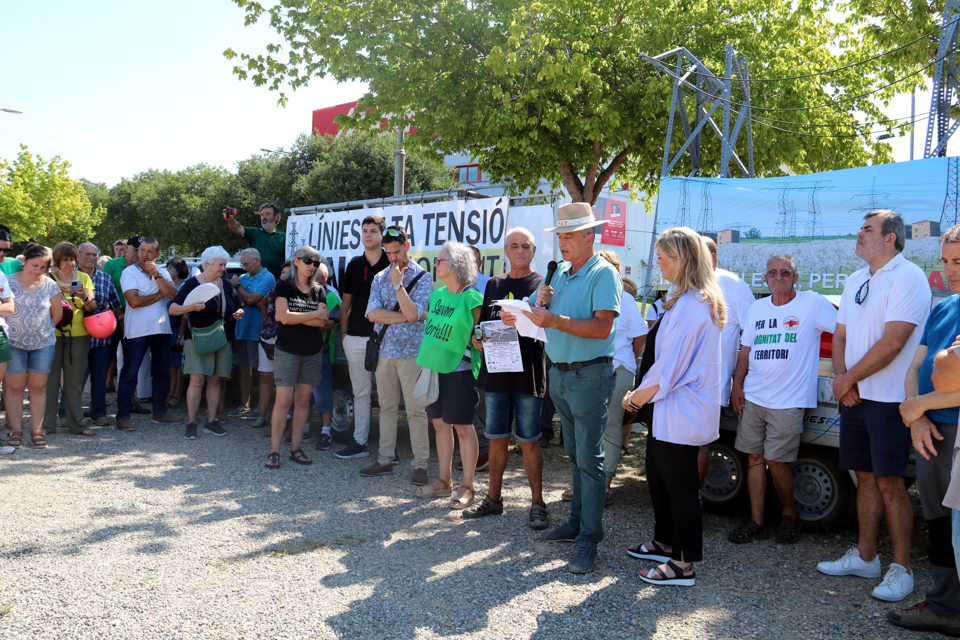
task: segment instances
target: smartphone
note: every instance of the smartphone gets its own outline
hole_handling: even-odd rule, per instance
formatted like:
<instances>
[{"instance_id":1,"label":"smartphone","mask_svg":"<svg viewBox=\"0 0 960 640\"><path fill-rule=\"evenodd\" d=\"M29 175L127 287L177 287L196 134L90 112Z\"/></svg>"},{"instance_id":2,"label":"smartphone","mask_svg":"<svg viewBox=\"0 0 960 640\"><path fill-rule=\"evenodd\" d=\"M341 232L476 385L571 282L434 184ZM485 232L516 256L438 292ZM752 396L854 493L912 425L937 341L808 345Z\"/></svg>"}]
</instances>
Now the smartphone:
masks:
<instances>
[{"instance_id":1,"label":"smartphone","mask_svg":"<svg viewBox=\"0 0 960 640\"><path fill-rule=\"evenodd\" d=\"M474 327L474 337L478 342L482 342L484 337L483 330L479 324Z\"/></svg>"},{"instance_id":2,"label":"smartphone","mask_svg":"<svg viewBox=\"0 0 960 640\"><path fill-rule=\"evenodd\" d=\"M78 290L82 289L82 284L80 280L72 280L71 283L71 290L75 291Z\"/></svg>"}]
</instances>

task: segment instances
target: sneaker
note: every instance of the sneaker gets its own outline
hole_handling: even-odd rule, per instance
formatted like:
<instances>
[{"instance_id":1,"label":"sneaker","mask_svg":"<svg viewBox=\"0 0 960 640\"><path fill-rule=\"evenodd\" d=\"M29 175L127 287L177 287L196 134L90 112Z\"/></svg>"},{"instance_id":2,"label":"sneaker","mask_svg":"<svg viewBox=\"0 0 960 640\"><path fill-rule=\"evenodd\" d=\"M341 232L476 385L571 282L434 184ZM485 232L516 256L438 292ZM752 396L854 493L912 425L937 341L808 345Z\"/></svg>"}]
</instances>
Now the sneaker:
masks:
<instances>
[{"instance_id":1,"label":"sneaker","mask_svg":"<svg viewBox=\"0 0 960 640\"><path fill-rule=\"evenodd\" d=\"M335 453L335 457L339 459L347 459L360 458L369 456L369 450L366 444L361 444L355 441Z\"/></svg>"},{"instance_id":2,"label":"sneaker","mask_svg":"<svg viewBox=\"0 0 960 640\"><path fill-rule=\"evenodd\" d=\"M244 415L240 416L244 419L253 420L257 420L260 418L259 409L255 409L250 411Z\"/></svg>"},{"instance_id":3,"label":"sneaker","mask_svg":"<svg viewBox=\"0 0 960 640\"><path fill-rule=\"evenodd\" d=\"M313 438L312 437L311 431L308 423L305 428L304 433L302 439L304 441L309 441Z\"/></svg>"},{"instance_id":4,"label":"sneaker","mask_svg":"<svg viewBox=\"0 0 960 640\"><path fill-rule=\"evenodd\" d=\"M4 455L8 455L14 453L16 450L16 448L11 446L3 446L1 447L0 448L0 454Z\"/></svg>"},{"instance_id":5,"label":"sneaker","mask_svg":"<svg viewBox=\"0 0 960 640\"><path fill-rule=\"evenodd\" d=\"M157 424L182 424L183 420L179 419L168 413L161 416L151 416L151 422Z\"/></svg>"},{"instance_id":6,"label":"sneaker","mask_svg":"<svg viewBox=\"0 0 960 640\"><path fill-rule=\"evenodd\" d=\"M197 426L196 422L189 422L185 428L185 438L189 440L197 440Z\"/></svg>"},{"instance_id":7,"label":"sneaker","mask_svg":"<svg viewBox=\"0 0 960 640\"><path fill-rule=\"evenodd\" d=\"M317 437L316 449L321 450L326 450L331 448L332 444L332 436L322 433ZM306 434L304 439L307 439Z\"/></svg>"},{"instance_id":8,"label":"sneaker","mask_svg":"<svg viewBox=\"0 0 960 640\"><path fill-rule=\"evenodd\" d=\"M221 437L227 435L227 433L223 427L216 421L211 422L206 422L204 426L204 432L215 436Z\"/></svg>"},{"instance_id":9,"label":"sneaker","mask_svg":"<svg viewBox=\"0 0 960 640\"><path fill-rule=\"evenodd\" d=\"M93 424L99 426L108 426L111 422L104 416L102 416L97 418L93 418L92 421Z\"/></svg>"},{"instance_id":10,"label":"sneaker","mask_svg":"<svg viewBox=\"0 0 960 640\"><path fill-rule=\"evenodd\" d=\"M251 410L246 407L241 406L228 413L228 417L235 418L243 418L250 414Z\"/></svg>"},{"instance_id":11,"label":"sneaker","mask_svg":"<svg viewBox=\"0 0 960 640\"><path fill-rule=\"evenodd\" d=\"M896 610L888 612L887 619L892 625L913 630L938 632L953 637L960 637L960 621L941 617L936 615L927 608L927 602L923 601L907 609Z\"/></svg>"},{"instance_id":12,"label":"sneaker","mask_svg":"<svg viewBox=\"0 0 960 640\"><path fill-rule=\"evenodd\" d=\"M896 563L892 563L883 580L872 592L872 596L878 599L889 602L896 602L901 600L914 591L914 579L912 574L904 567Z\"/></svg>"},{"instance_id":13,"label":"sneaker","mask_svg":"<svg viewBox=\"0 0 960 640\"><path fill-rule=\"evenodd\" d=\"M580 531L568 524L564 524L550 531L539 534L539 539L548 542L574 542Z\"/></svg>"},{"instance_id":14,"label":"sneaker","mask_svg":"<svg viewBox=\"0 0 960 640\"><path fill-rule=\"evenodd\" d=\"M136 429L132 422L129 418L120 418L116 420L116 429L123 431L135 431Z\"/></svg>"},{"instance_id":15,"label":"sneaker","mask_svg":"<svg viewBox=\"0 0 960 640\"><path fill-rule=\"evenodd\" d=\"M528 526L533 530L543 530L547 528L549 524L549 516L545 506L538 503L532 505L529 510L528 519Z\"/></svg>"},{"instance_id":16,"label":"sneaker","mask_svg":"<svg viewBox=\"0 0 960 640\"><path fill-rule=\"evenodd\" d=\"M359 473L360 477L374 477L393 473L393 469L392 465L381 465L378 461L371 466L361 469Z\"/></svg>"},{"instance_id":17,"label":"sneaker","mask_svg":"<svg viewBox=\"0 0 960 640\"><path fill-rule=\"evenodd\" d=\"M817 565L817 570L825 574L833 576L843 576L852 575L865 578L879 578L881 575L881 565L879 556L875 557L873 561L867 562L861 559L859 550L855 547L849 550L841 559L834 561L822 562Z\"/></svg>"},{"instance_id":18,"label":"sneaker","mask_svg":"<svg viewBox=\"0 0 960 640\"><path fill-rule=\"evenodd\" d=\"M503 515L503 505L502 501L493 501L487 494L480 503L470 508L463 510L462 517L470 519L483 517L491 515Z\"/></svg>"},{"instance_id":19,"label":"sneaker","mask_svg":"<svg viewBox=\"0 0 960 640\"><path fill-rule=\"evenodd\" d=\"M132 406L131 413L135 414L146 415L152 413L152 410L146 408L135 402Z\"/></svg>"},{"instance_id":20,"label":"sneaker","mask_svg":"<svg viewBox=\"0 0 960 640\"><path fill-rule=\"evenodd\" d=\"M568 565L568 571L575 574L584 574L593 570L597 561L597 548L583 543L577 547L573 560Z\"/></svg>"},{"instance_id":21,"label":"sneaker","mask_svg":"<svg viewBox=\"0 0 960 640\"><path fill-rule=\"evenodd\" d=\"M393 458L392 464L395 466L399 465L400 461L398 450L395 447L395 454Z\"/></svg>"}]
</instances>

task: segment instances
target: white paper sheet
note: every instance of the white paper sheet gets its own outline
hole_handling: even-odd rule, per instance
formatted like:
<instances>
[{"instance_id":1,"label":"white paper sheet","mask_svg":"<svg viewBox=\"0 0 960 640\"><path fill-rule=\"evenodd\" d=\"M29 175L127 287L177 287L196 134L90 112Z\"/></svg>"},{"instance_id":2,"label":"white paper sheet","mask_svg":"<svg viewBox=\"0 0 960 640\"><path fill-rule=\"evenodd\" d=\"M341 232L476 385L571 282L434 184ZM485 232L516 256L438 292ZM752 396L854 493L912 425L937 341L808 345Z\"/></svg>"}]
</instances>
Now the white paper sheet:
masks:
<instances>
[{"instance_id":1,"label":"white paper sheet","mask_svg":"<svg viewBox=\"0 0 960 640\"><path fill-rule=\"evenodd\" d=\"M493 301L493 304L499 306L513 315L517 317L516 328L521 336L532 338L539 340L545 343L548 342L544 329L535 325L527 316L523 315L523 311L530 312L531 306L527 301L513 299L511 300L499 300Z\"/></svg>"},{"instance_id":2,"label":"white paper sheet","mask_svg":"<svg viewBox=\"0 0 960 640\"><path fill-rule=\"evenodd\" d=\"M521 351L519 345L519 335L517 329L506 325L500 320L479 323L484 335L483 349L486 366L489 373L521 372L524 370Z\"/></svg>"}]
</instances>

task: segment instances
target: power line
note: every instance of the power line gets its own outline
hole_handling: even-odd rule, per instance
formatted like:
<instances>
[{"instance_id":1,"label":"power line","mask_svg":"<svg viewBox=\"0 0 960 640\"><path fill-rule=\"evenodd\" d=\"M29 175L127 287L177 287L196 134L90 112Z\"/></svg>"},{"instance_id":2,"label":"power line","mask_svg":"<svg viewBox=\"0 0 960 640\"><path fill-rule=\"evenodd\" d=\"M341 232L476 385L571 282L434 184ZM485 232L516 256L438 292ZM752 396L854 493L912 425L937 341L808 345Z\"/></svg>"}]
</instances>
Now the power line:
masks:
<instances>
[{"instance_id":1,"label":"power line","mask_svg":"<svg viewBox=\"0 0 960 640\"><path fill-rule=\"evenodd\" d=\"M754 120L761 118L767 122L773 122L793 125L797 126L818 127L850 127L874 125L879 124L884 125L888 123L928 115L929 111L913 115L868 122L855 122L847 124L830 124L806 123L782 120L763 116L754 116Z\"/></svg>"},{"instance_id":2,"label":"power line","mask_svg":"<svg viewBox=\"0 0 960 640\"><path fill-rule=\"evenodd\" d=\"M868 135L873 135L874 132L854 134L814 134L791 130L782 128L753 118L753 123L779 131L807 137L830 138L859 138ZM928 117L917 119L909 123L904 123L903 126L891 128L891 130L896 130L901 129L911 124L921 122L930 118Z\"/></svg>"}]
</instances>

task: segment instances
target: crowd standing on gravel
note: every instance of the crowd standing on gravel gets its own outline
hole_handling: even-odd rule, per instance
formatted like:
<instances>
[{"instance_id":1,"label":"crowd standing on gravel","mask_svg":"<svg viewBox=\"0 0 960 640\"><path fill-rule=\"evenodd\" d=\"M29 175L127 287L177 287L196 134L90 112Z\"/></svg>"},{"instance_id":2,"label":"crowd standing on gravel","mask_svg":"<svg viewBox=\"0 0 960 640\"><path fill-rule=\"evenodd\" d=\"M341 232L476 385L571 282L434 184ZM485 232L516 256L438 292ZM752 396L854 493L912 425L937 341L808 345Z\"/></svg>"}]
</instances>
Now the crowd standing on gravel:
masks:
<instances>
[{"instance_id":1,"label":"crowd standing on gravel","mask_svg":"<svg viewBox=\"0 0 960 640\"><path fill-rule=\"evenodd\" d=\"M506 273L490 278L478 274L476 248L448 241L433 264L440 285L410 257L407 233L372 214L362 221L363 254L350 260L339 292L329 285L326 264L314 247L299 247L286 262L280 208L269 202L260 208L260 227L241 226L232 208L223 213L228 227L251 245L239 255L244 275L227 277L228 253L220 246L206 248L195 274L177 257L158 267L159 241L139 235L113 243L114 257L100 257L96 245L62 242L49 249L32 241L13 259L10 229L0 224L0 366L8 432L4 454L22 446L24 393L29 391L31 443L39 449L60 426L79 437L96 437L94 426L108 426L106 393L117 390L116 429L135 432L130 413L149 413L154 424L179 425L185 422L169 410L186 402L185 437L226 436L225 421L244 417L271 439L265 467L277 470L285 443L292 463L312 464L301 446L314 435L319 450L331 448L332 368L338 338L348 363L356 421L353 441L334 453L339 460L370 456L371 376L375 371L380 412L376 462L358 472L363 478L392 474L399 461L396 445L400 401L404 403L413 454L411 481L419 498L445 497L467 519L503 514L501 494L511 435L518 440L532 499L527 521L543 541L575 543L569 571L583 574L595 568L612 478L630 436L622 417L628 411L648 425L646 472L654 510L653 534L626 553L658 564L638 576L656 585L694 586L703 546L703 521L699 490L706 468L705 447L719 437L720 406L729 404L741 418L735 447L747 455L751 518L727 536L735 545L771 537L763 509L768 469L783 506L776 542L791 544L801 536L789 463L797 459L805 408L816 406L821 334L833 333L834 394L841 405L840 466L857 473L859 540L842 558L817 565L822 574L879 579L883 573L876 540L885 517L893 546L892 564L871 595L886 602L902 601L915 590L910 562L912 512L904 481L911 448L915 449L920 498L928 528L934 586L922 603L887 614L893 625L960 637L960 479L955 452L960 394L960 295L934 305L924 273L902 256L906 227L897 213L871 210L857 233L856 254L869 265L848 278L838 309L817 293L797 291L798 271L791 255L770 256L765 279L772 295L757 301L737 275L717 268L715 243L684 227L668 229L656 240L657 262L671 287L643 317L635 303L636 285L621 276L617 255L594 249L596 228L604 224L584 202L559 206L554 232L563 261L545 277L531 268L537 248L534 234L520 226L505 233ZM497 321L510 333L521 318L496 303L505 299L536 301L523 316L546 333L547 343L519 335L523 371L490 371L484 352L488 338L479 324ZM562 424L561 438L571 464L570 517L552 530L542 493L543 447L549 446L554 411ZM940 236L945 275L952 293L960 293L960 224ZM241 405L227 414L224 382L235 364L239 369ZM429 480L429 421L435 432L439 472ZM477 468L489 468L490 483L481 500L473 483ZM461 482L453 486L454 432L459 443ZM323 418L319 433L310 434L308 420L312 403ZM83 413L79 398L90 379L90 410ZM260 404L251 408L254 380Z\"/></svg>"}]
</instances>

